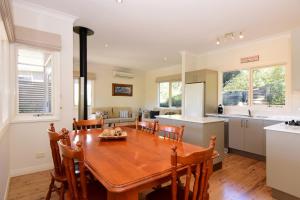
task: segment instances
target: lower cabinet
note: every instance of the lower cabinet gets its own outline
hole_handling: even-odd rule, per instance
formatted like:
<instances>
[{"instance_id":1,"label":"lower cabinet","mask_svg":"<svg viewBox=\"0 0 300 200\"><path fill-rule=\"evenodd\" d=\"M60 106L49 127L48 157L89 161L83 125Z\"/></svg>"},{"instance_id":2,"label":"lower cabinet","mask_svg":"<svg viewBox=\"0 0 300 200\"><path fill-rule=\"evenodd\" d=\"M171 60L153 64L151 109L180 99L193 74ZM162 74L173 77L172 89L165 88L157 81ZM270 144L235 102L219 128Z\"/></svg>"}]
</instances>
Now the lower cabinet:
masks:
<instances>
[{"instance_id":1,"label":"lower cabinet","mask_svg":"<svg viewBox=\"0 0 300 200\"><path fill-rule=\"evenodd\" d=\"M244 132L243 124L243 120L239 118L230 118L229 121L229 148L233 148L235 149L242 150L244 146L244 136L243 132Z\"/></svg>"},{"instance_id":2,"label":"lower cabinet","mask_svg":"<svg viewBox=\"0 0 300 200\"><path fill-rule=\"evenodd\" d=\"M263 120L259 119L239 118L230 118L229 121L229 148L231 148L239 150L256 154L265 156L266 154L266 136L265 132L264 127L269 126L275 124L282 123L279 121Z\"/></svg>"},{"instance_id":3,"label":"lower cabinet","mask_svg":"<svg viewBox=\"0 0 300 200\"><path fill-rule=\"evenodd\" d=\"M263 124L263 120L252 119L248 119L245 121L244 136L244 151L249 152L260 155L265 155L265 147L266 149L265 141L265 137L266 137Z\"/></svg>"}]
</instances>

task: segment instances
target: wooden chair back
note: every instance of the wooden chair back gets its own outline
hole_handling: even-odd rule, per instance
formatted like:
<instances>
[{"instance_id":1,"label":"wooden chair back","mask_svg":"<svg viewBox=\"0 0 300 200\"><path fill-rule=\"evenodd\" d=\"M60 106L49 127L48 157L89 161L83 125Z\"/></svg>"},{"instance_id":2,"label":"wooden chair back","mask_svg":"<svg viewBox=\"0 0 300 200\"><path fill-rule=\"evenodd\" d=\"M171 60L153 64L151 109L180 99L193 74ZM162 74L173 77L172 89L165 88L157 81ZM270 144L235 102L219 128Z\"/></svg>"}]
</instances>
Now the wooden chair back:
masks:
<instances>
[{"instance_id":1,"label":"wooden chair back","mask_svg":"<svg viewBox=\"0 0 300 200\"><path fill-rule=\"evenodd\" d=\"M149 133L155 134L155 133L157 129L157 123L156 119L155 121L143 121L139 122L137 118L136 120L136 130L140 129L141 130L147 132L151 132Z\"/></svg>"},{"instance_id":2,"label":"wooden chair back","mask_svg":"<svg viewBox=\"0 0 300 200\"><path fill-rule=\"evenodd\" d=\"M75 130L90 129L92 129L103 128L104 124L104 120L103 118L99 119L91 120L78 120L77 122L75 118L73 118L73 126Z\"/></svg>"},{"instance_id":3,"label":"wooden chair back","mask_svg":"<svg viewBox=\"0 0 300 200\"><path fill-rule=\"evenodd\" d=\"M86 200L88 199L87 194L87 182L85 173L84 156L81 142L77 142L76 146L74 149L71 147L65 144L61 141L59 141L59 145L61 149L63 160L66 175L68 184L68 194L70 199L75 200ZM77 182L77 178L75 174L75 167L74 162L75 158L78 164L79 170L79 183Z\"/></svg>"},{"instance_id":4,"label":"wooden chair back","mask_svg":"<svg viewBox=\"0 0 300 200\"><path fill-rule=\"evenodd\" d=\"M60 154L58 143L58 141L62 140L65 144L70 146L71 144L67 129L63 129L62 128L61 133L57 133L55 130L54 124L52 122L48 130L48 134L50 143L50 145L52 156L54 167L54 171L57 176L63 176L64 174L64 170L62 164L62 160Z\"/></svg>"},{"instance_id":5,"label":"wooden chair back","mask_svg":"<svg viewBox=\"0 0 300 200\"><path fill-rule=\"evenodd\" d=\"M190 199L190 187L191 177L193 173L195 179L193 187L192 196L192 200L209 200L208 187L209 187L208 182L209 178L213 171L213 157L216 140L216 137L212 137L210 140L210 144L208 148L204 151L198 152L193 153L187 156L181 156L177 155L176 147L172 147L171 161L172 169L172 200L178 200L177 181L178 180L177 173L178 167L187 166L186 173L186 178L184 192L184 200Z\"/></svg>"},{"instance_id":6,"label":"wooden chair back","mask_svg":"<svg viewBox=\"0 0 300 200\"><path fill-rule=\"evenodd\" d=\"M165 138L174 139L172 140L180 141L181 142L183 137L184 131L184 127L183 125L181 126L166 125L162 125L158 124L158 132L163 133L163 137Z\"/></svg>"}]
</instances>

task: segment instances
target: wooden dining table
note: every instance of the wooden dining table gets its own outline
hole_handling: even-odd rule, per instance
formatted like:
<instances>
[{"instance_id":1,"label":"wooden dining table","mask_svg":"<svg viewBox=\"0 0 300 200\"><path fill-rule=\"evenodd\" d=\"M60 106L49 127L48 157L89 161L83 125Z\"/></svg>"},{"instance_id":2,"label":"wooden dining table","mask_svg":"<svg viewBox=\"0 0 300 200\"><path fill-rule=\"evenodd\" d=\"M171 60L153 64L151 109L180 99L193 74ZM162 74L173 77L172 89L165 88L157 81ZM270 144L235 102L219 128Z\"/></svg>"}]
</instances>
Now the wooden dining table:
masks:
<instances>
[{"instance_id":1,"label":"wooden dining table","mask_svg":"<svg viewBox=\"0 0 300 200\"><path fill-rule=\"evenodd\" d=\"M178 142L149 133L127 127L122 127L123 130L127 132L127 138L122 140L99 140L98 135L102 133L102 130L98 129L75 131L70 133L71 139L74 145L77 141L81 140L85 158L85 165L92 173L106 188L108 192L107 199L110 200L138 200L138 193L145 190L161 184L168 181L170 179L171 171L171 147L176 144L177 148L178 155L186 155L195 152L203 151L206 148L182 142Z\"/></svg>"}]
</instances>

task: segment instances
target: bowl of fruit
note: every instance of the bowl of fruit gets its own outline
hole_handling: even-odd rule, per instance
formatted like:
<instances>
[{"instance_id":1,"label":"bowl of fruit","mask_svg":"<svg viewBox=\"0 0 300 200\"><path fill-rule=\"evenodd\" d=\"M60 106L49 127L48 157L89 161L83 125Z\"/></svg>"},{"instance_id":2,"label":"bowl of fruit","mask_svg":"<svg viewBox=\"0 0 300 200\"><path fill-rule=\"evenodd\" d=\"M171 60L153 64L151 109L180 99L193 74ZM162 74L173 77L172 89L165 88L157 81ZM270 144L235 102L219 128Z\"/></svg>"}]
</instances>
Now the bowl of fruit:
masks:
<instances>
[{"instance_id":1,"label":"bowl of fruit","mask_svg":"<svg viewBox=\"0 0 300 200\"><path fill-rule=\"evenodd\" d=\"M103 139L115 140L116 139L126 139L127 137L127 132L122 130L120 127L117 127L113 129L104 129L102 133L98 135L98 138Z\"/></svg>"}]
</instances>

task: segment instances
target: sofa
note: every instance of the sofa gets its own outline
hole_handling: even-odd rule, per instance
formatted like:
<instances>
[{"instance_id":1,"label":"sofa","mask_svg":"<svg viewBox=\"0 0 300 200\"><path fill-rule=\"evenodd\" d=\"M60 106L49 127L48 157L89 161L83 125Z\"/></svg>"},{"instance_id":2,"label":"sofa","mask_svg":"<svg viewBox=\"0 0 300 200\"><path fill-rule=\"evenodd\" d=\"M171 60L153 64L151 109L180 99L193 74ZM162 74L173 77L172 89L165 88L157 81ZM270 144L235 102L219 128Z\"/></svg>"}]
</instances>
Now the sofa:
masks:
<instances>
[{"instance_id":1,"label":"sofa","mask_svg":"<svg viewBox=\"0 0 300 200\"><path fill-rule=\"evenodd\" d=\"M92 109L92 113L89 118L92 119L104 118L104 124L110 126L118 124L127 125L132 125L135 123L136 119L138 116L138 112L129 107L97 107L99 108L94 108Z\"/></svg>"}]
</instances>

